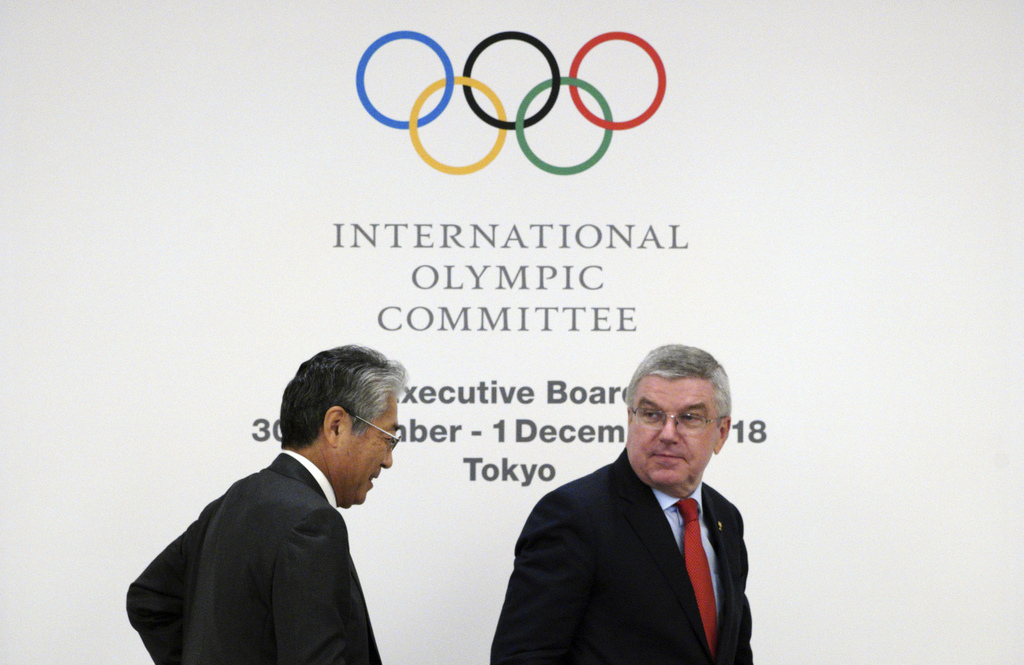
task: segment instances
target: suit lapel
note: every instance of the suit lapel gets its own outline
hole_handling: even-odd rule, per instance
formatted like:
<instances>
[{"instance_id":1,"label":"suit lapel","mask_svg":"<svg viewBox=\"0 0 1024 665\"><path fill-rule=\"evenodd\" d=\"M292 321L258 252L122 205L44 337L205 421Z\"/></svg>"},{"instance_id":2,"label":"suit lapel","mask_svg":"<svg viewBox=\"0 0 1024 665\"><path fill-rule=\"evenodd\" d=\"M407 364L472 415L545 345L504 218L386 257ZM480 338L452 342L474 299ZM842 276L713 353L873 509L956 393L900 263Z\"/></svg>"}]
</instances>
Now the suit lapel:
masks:
<instances>
[{"instance_id":1,"label":"suit lapel","mask_svg":"<svg viewBox=\"0 0 1024 665\"><path fill-rule=\"evenodd\" d=\"M369 661L370 665L379 664L381 660L373 632L365 599L358 576L354 562L349 554L349 564L354 584L354 591L353 595L359 607L362 614L365 618L367 631L367 640Z\"/></svg>"},{"instance_id":2,"label":"suit lapel","mask_svg":"<svg viewBox=\"0 0 1024 665\"><path fill-rule=\"evenodd\" d=\"M624 452L613 465L613 475L615 479L624 517L651 556L656 566L676 596L691 627L710 654L699 609L678 543L674 539L671 528L652 490L637 477Z\"/></svg>"},{"instance_id":3,"label":"suit lapel","mask_svg":"<svg viewBox=\"0 0 1024 665\"><path fill-rule=\"evenodd\" d=\"M725 543L735 535L724 532L716 514L716 504L713 492L705 483L704 487L702 507L705 513L712 545L716 553L722 607L718 611L720 622L718 628L719 651L721 655L723 645L734 644L738 636L740 615L735 596L735 586L728 553L730 547Z\"/></svg>"}]
</instances>

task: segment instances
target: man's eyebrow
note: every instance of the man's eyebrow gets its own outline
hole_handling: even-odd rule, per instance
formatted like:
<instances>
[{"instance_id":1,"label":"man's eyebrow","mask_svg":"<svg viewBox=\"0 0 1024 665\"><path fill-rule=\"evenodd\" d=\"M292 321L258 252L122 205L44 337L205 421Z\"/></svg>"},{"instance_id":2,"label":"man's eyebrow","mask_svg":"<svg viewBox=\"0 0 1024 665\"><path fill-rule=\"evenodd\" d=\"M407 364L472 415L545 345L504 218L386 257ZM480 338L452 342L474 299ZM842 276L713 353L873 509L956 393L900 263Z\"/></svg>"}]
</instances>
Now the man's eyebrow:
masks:
<instances>
[{"instance_id":1,"label":"man's eyebrow","mask_svg":"<svg viewBox=\"0 0 1024 665\"><path fill-rule=\"evenodd\" d=\"M707 413L708 409L708 405L703 402L698 402L684 407L678 412L681 414L699 412ZM645 397L641 397L638 402L638 408L643 407L652 408L666 413L666 409Z\"/></svg>"}]
</instances>

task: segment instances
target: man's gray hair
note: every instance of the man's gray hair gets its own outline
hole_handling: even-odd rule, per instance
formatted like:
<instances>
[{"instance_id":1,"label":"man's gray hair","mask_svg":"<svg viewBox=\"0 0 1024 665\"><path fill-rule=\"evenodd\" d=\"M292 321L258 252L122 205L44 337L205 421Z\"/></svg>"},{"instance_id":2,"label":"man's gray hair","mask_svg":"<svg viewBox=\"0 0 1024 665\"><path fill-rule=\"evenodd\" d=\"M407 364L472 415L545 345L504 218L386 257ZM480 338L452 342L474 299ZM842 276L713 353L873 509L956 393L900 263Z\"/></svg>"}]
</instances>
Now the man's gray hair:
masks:
<instances>
[{"instance_id":1,"label":"man's gray hair","mask_svg":"<svg viewBox=\"0 0 1024 665\"><path fill-rule=\"evenodd\" d=\"M630 407L634 407L638 383L646 376L658 376L669 380L692 378L708 380L714 388L715 402L718 417L731 416L731 398L728 377L723 367L708 353L698 348L680 345L665 345L652 350L639 365L630 382L624 397Z\"/></svg>"},{"instance_id":2,"label":"man's gray hair","mask_svg":"<svg viewBox=\"0 0 1024 665\"><path fill-rule=\"evenodd\" d=\"M400 363L388 359L378 352L364 347L352 345L324 351L303 363L284 391L280 420L283 448L298 450L311 445L317 437L326 412L333 406L341 406L351 415L371 421L380 418L387 410L389 398L401 399L406 383L406 371ZM366 431L368 425L354 417L351 424L353 433L359 435Z\"/></svg>"}]
</instances>

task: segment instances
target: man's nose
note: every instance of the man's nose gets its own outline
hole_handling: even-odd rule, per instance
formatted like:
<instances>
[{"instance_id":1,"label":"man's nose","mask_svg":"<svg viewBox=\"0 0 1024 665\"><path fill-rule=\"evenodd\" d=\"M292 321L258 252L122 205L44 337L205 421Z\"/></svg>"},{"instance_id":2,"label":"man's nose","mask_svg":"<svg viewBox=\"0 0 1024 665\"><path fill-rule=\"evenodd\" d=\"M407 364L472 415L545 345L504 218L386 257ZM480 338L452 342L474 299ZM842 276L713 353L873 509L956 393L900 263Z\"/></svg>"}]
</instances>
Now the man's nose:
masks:
<instances>
[{"instance_id":1,"label":"man's nose","mask_svg":"<svg viewBox=\"0 0 1024 665\"><path fill-rule=\"evenodd\" d=\"M681 439L679 433L677 423L674 418L670 416L666 416L664 425L659 432L659 439L662 440L675 442Z\"/></svg>"}]
</instances>

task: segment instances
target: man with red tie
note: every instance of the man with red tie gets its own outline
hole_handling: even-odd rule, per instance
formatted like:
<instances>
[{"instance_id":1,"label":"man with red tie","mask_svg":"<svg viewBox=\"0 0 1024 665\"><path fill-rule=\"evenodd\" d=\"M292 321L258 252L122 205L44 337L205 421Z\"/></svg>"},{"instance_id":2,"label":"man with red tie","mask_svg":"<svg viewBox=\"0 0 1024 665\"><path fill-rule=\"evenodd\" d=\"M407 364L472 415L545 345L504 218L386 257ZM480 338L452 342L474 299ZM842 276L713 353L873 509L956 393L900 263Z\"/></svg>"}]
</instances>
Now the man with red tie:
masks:
<instances>
[{"instance_id":1,"label":"man with red tie","mask_svg":"<svg viewBox=\"0 0 1024 665\"><path fill-rule=\"evenodd\" d=\"M736 507L701 480L711 456L721 451L731 427L731 402L727 374L710 354L692 347L670 345L653 350L638 367L627 390L628 426L626 449L615 462L549 493L534 508L515 547L516 558L491 650L491 665L616 663L625 665L692 664L752 665L750 607L744 590L748 571L742 519Z\"/></svg>"}]
</instances>

